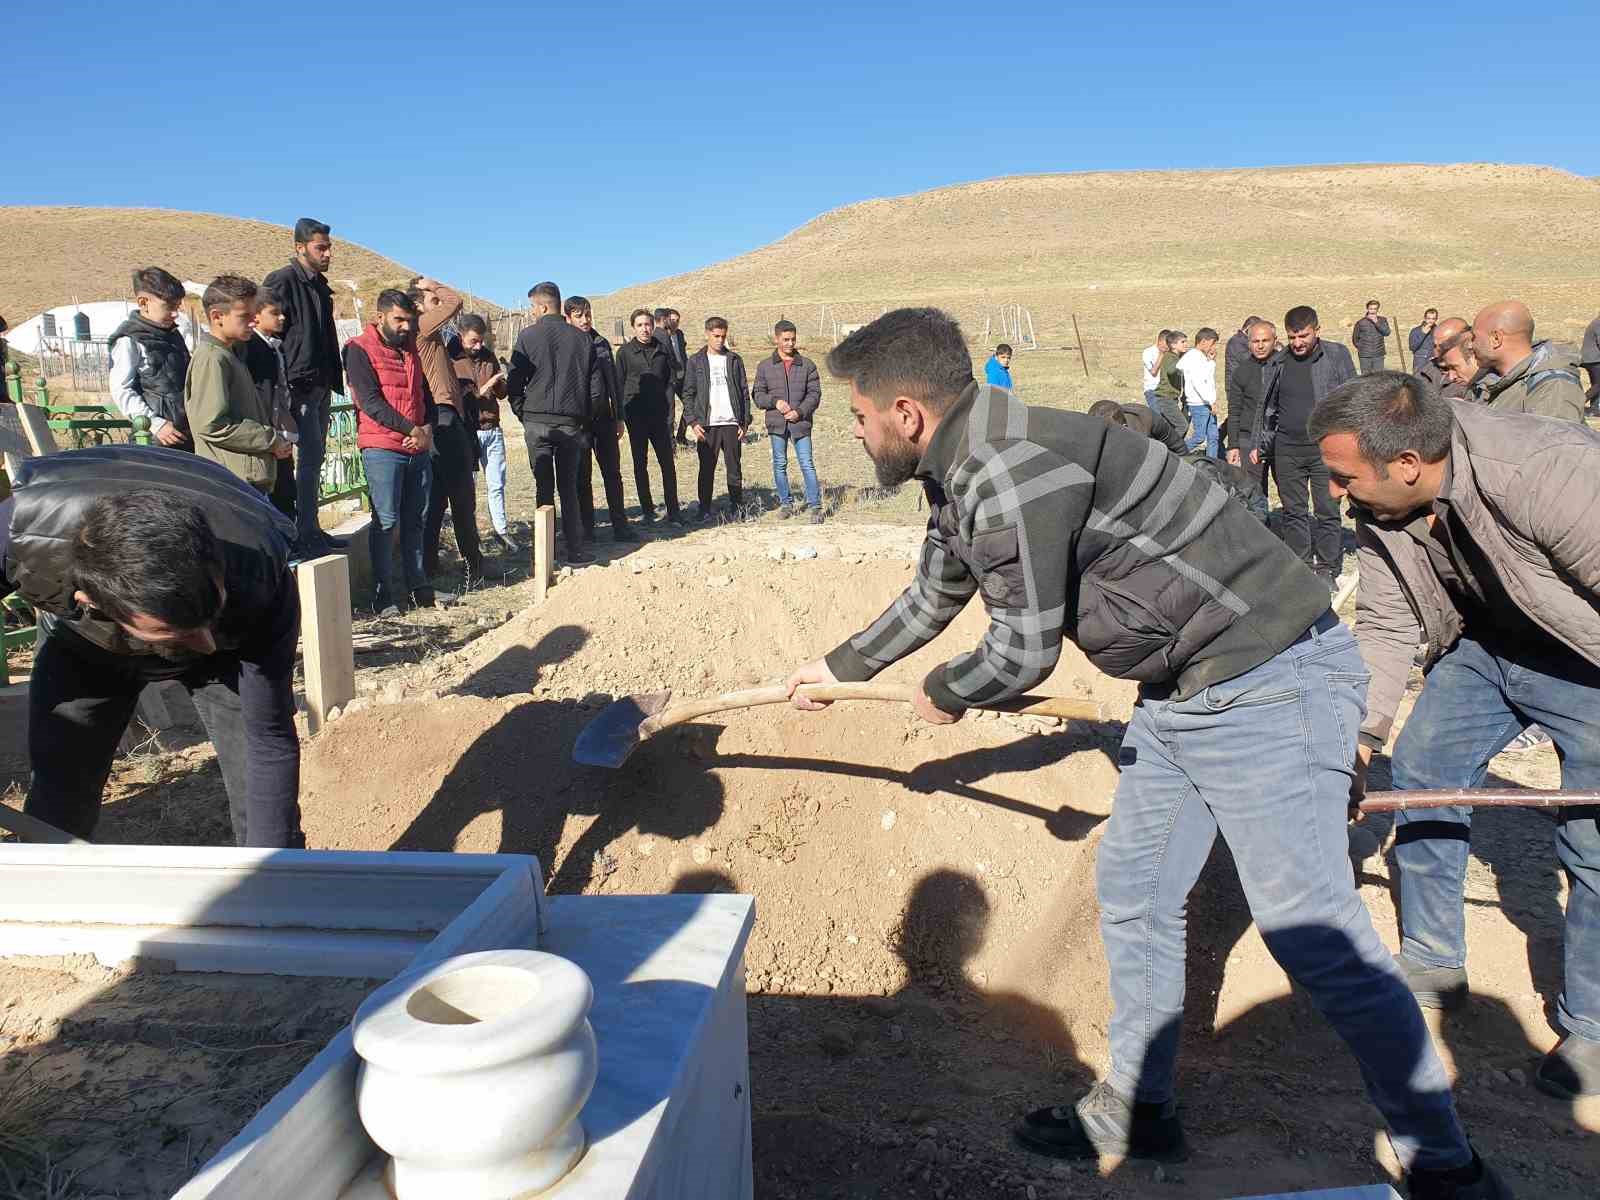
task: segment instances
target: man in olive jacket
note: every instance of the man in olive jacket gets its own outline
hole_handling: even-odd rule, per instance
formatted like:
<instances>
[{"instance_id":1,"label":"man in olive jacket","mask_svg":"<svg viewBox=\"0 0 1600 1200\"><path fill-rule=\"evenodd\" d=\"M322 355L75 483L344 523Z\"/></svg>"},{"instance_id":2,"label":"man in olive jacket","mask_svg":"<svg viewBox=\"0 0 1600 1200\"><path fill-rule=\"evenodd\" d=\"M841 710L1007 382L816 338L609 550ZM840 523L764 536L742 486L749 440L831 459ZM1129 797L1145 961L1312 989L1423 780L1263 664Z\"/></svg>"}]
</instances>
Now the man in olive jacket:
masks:
<instances>
[{"instance_id":1,"label":"man in olive jacket","mask_svg":"<svg viewBox=\"0 0 1600 1200\"><path fill-rule=\"evenodd\" d=\"M209 329L198 334L185 381L184 400L196 453L223 466L266 495L272 493L282 461L292 454L291 444L277 428L270 400L259 392L239 349L250 340L257 288L251 280L224 274L207 286L202 298Z\"/></svg>"},{"instance_id":2,"label":"man in olive jacket","mask_svg":"<svg viewBox=\"0 0 1600 1200\"><path fill-rule=\"evenodd\" d=\"M1359 584L1356 632L1371 677L1356 767L1356 795L1363 791L1367 762L1389 737L1418 643L1426 643L1426 683L1391 752L1392 779L1396 790L1481 787L1490 760L1531 722L1543 727L1558 748L1564 789L1600 788L1600 524L1600 436L1583 424L1491 410L1469 402L1444 400L1416 377L1390 371L1351 382L1320 402L1310 422L1337 496L1349 496L1357 518ZM1399 867L1403 942L1398 962L1424 1007L1451 1008L1467 998L1463 898L1471 809L1449 808L1397 815L1395 856ZM1555 830L1556 854L1570 884L1564 942L1565 978L1556 1013L1568 1036L1539 1066L1537 1084L1567 1100L1600 1093L1600 807L1563 808Z\"/></svg>"}]
</instances>

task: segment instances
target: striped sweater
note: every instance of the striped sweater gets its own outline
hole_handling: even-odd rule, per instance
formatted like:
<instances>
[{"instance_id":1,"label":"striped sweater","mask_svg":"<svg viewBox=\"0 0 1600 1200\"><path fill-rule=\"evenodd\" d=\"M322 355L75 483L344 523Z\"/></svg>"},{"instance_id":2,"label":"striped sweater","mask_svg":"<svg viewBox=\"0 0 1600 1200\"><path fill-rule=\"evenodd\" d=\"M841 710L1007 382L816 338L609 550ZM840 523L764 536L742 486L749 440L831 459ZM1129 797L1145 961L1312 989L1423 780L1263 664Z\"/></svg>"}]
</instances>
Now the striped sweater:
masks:
<instances>
[{"instance_id":1,"label":"striped sweater","mask_svg":"<svg viewBox=\"0 0 1600 1200\"><path fill-rule=\"evenodd\" d=\"M1148 695L1186 697L1252 669L1294 643L1329 607L1326 586L1262 524L1211 480L1155 442L1083 414L1025 406L1001 389L973 383L940 422L918 466L932 513L915 581L877 620L826 656L841 681L863 681L931 641L979 594L992 620L981 645L933 670L924 685L935 705L951 713L1021 693L1048 677L1058 661L1062 637L1070 637L1096 666L1112 676L1140 681Z\"/></svg>"}]
</instances>

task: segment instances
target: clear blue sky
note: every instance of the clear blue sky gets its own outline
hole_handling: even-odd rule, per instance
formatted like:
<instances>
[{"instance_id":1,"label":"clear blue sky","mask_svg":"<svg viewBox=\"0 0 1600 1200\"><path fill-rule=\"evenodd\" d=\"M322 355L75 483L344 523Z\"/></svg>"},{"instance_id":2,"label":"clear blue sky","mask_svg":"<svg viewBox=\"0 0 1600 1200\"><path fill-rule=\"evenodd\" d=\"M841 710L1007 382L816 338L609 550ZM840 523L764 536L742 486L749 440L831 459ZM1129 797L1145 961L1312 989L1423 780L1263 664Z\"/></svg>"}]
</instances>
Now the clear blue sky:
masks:
<instances>
[{"instance_id":1,"label":"clear blue sky","mask_svg":"<svg viewBox=\"0 0 1600 1200\"><path fill-rule=\"evenodd\" d=\"M768 243L825 210L863 199L1009 173L1366 161L1498 161L1543 163L1600 176L1600 129L1592 66L1597 0L1314 6L1184 3L674 4L664 8L545 3L161 3L16 0L0 20L0 91L8 118L0 138L0 204L146 205L248 216L283 223L314 214L344 237L506 303L542 277L591 294L701 266Z\"/></svg>"}]
</instances>

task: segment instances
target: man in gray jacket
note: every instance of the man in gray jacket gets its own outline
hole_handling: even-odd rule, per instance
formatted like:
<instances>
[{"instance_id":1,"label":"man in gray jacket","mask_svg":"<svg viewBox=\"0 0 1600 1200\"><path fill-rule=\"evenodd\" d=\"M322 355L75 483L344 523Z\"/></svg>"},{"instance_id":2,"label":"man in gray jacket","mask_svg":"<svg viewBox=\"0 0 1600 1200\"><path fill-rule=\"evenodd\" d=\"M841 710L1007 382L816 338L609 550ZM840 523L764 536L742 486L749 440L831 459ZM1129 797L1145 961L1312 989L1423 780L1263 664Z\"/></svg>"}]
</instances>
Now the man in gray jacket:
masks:
<instances>
[{"instance_id":1,"label":"man in gray jacket","mask_svg":"<svg viewBox=\"0 0 1600 1200\"><path fill-rule=\"evenodd\" d=\"M1310 422L1338 496L1348 496L1356 513L1360 579L1355 629L1371 678L1356 765L1354 795L1362 794L1370 756L1388 739L1418 643L1426 642L1427 681L1391 753L1396 789L1452 789L1482 785L1490 760L1530 722L1537 722L1557 744L1564 788L1600 788L1600 528L1592 518L1600 503L1600 436L1582 424L1490 410L1468 402L1446 401L1414 377L1395 372L1361 378L1321 402ZM1423 1007L1452 1008L1467 997L1463 895L1471 809L1449 808L1396 817L1403 942L1398 962ZM1600 807L1564 808L1556 826L1556 854L1570 884L1565 931L1565 981L1556 1011L1568 1035L1544 1060L1535 1077L1541 1089L1567 1100L1600 1093Z\"/></svg>"},{"instance_id":2,"label":"man in gray jacket","mask_svg":"<svg viewBox=\"0 0 1600 1200\"><path fill-rule=\"evenodd\" d=\"M1584 418L1585 398L1570 351L1563 351L1550 341L1533 342L1534 324L1530 310L1522 303L1508 300L1491 305L1479 312L1473 323L1473 348L1478 362L1494 374L1485 377L1474 387L1477 400L1502 411L1532 413L1580 422Z\"/></svg>"},{"instance_id":3,"label":"man in gray jacket","mask_svg":"<svg viewBox=\"0 0 1600 1200\"><path fill-rule=\"evenodd\" d=\"M1388 320L1379 314L1380 302L1373 298L1366 303L1364 315L1355 324L1352 331L1352 342L1359 360L1360 371L1363 375L1383 370L1386 353L1386 346L1391 330Z\"/></svg>"},{"instance_id":4,"label":"man in gray jacket","mask_svg":"<svg viewBox=\"0 0 1600 1200\"><path fill-rule=\"evenodd\" d=\"M788 452L791 442L803 477L805 501L814 524L823 523L821 492L814 465L811 436L813 420L821 399L820 376L814 363L797 351L797 327L788 320L779 320L774 327L774 354L758 363L751 399L756 407L765 411L765 423L771 445L774 484L781 516L789 517L791 496L787 471Z\"/></svg>"}]
</instances>

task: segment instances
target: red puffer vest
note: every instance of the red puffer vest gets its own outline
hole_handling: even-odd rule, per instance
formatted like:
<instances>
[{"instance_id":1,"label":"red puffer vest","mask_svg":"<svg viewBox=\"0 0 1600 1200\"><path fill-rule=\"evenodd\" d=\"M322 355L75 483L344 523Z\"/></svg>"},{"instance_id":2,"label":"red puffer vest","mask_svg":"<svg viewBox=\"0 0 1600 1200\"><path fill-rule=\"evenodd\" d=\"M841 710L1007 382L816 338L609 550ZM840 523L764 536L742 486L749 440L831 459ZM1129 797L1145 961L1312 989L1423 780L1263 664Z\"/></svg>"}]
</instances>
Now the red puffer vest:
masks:
<instances>
[{"instance_id":1,"label":"red puffer vest","mask_svg":"<svg viewBox=\"0 0 1600 1200\"><path fill-rule=\"evenodd\" d=\"M365 351L377 376L384 399L412 426L423 424L426 411L423 388L423 369L414 348L397 351L383 341L374 323L351 341ZM401 453L410 453L403 444L405 435L375 422L357 405L358 447L389 450Z\"/></svg>"}]
</instances>

